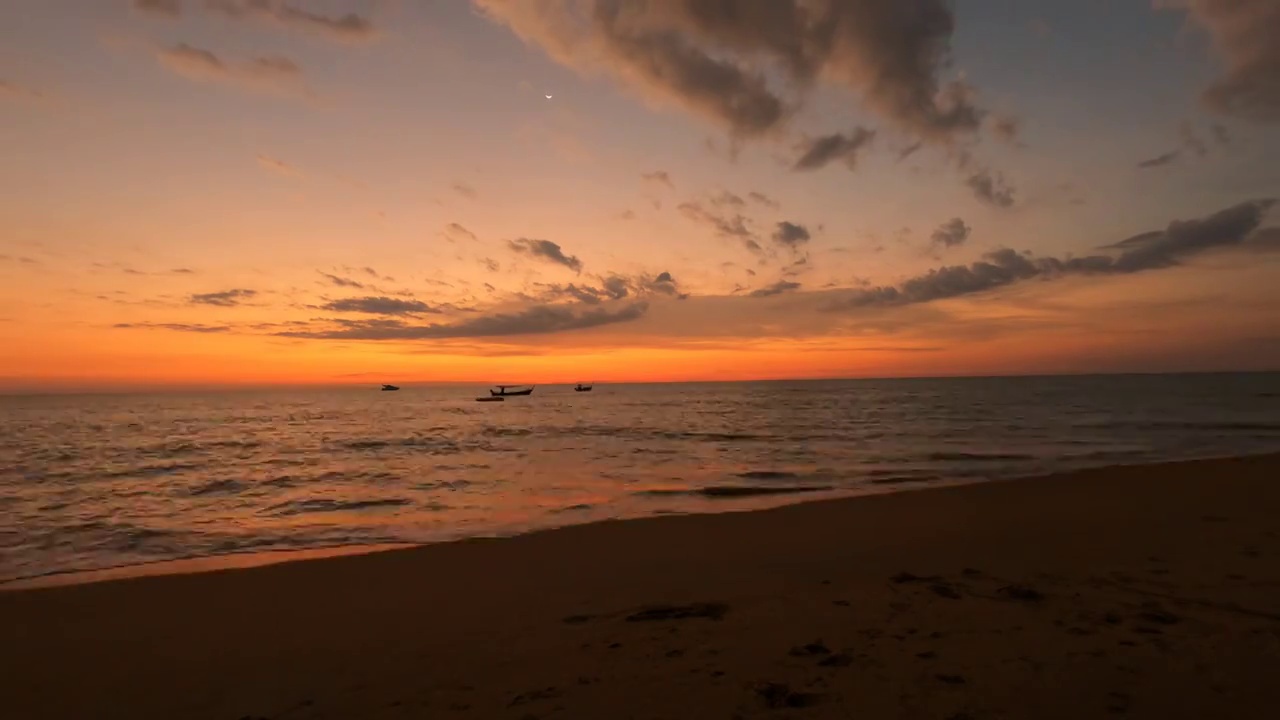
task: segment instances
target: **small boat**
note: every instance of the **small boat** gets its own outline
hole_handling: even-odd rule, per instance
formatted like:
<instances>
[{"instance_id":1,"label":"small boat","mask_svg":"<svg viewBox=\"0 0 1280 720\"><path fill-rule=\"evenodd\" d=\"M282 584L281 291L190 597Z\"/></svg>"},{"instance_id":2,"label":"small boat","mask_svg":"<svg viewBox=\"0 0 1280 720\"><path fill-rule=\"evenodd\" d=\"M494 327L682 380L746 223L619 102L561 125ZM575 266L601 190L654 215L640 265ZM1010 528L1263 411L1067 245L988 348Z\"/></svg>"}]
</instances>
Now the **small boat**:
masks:
<instances>
[{"instance_id":1,"label":"small boat","mask_svg":"<svg viewBox=\"0 0 1280 720\"><path fill-rule=\"evenodd\" d=\"M591 392L594 386L590 385L584 385L580 383L574 387L575 392Z\"/></svg>"},{"instance_id":2,"label":"small boat","mask_svg":"<svg viewBox=\"0 0 1280 720\"><path fill-rule=\"evenodd\" d=\"M396 391L400 390L400 387L388 384L383 384L380 391Z\"/></svg>"},{"instance_id":3,"label":"small boat","mask_svg":"<svg viewBox=\"0 0 1280 720\"><path fill-rule=\"evenodd\" d=\"M475 398L475 402L504 402L506 398L499 396L491 396L485 397L483 396Z\"/></svg>"},{"instance_id":4,"label":"small boat","mask_svg":"<svg viewBox=\"0 0 1280 720\"><path fill-rule=\"evenodd\" d=\"M495 397L522 396L531 395L534 389L532 386L521 390L511 390L510 388L521 386L496 385L497 390L490 390L490 396Z\"/></svg>"}]
</instances>

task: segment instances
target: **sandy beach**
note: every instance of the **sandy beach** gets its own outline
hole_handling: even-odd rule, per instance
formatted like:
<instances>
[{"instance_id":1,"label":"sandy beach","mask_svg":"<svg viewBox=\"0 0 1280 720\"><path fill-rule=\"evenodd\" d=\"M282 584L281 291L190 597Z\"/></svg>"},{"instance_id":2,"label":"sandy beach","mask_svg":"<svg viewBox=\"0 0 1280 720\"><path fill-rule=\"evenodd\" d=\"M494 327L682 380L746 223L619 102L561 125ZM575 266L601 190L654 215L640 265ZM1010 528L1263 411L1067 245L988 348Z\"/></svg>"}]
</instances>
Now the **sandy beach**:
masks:
<instances>
[{"instance_id":1,"label":"sandy beach","mask_svg":"<svg viewBox=\"0 0 1280 720\"><path fill-rule=\"evenodd\" d=\"M497 540L479 540L241 569L0 592L5 716L16 718L254 718L836 718L1262 718L1280 703L1280 483L1280 455L1108 469L1066 475L798 505L760 512L608 522Z\"/></svg>"}]
</instances>

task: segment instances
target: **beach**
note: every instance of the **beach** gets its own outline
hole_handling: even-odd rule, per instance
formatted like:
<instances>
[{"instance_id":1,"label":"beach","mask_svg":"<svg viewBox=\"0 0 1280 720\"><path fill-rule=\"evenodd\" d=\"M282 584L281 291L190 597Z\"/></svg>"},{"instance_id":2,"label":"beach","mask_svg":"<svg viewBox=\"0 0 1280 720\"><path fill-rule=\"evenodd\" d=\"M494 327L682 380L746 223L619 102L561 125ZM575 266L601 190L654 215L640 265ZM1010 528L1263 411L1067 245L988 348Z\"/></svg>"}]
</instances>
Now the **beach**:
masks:
<instances>
[{"instance_id":1,"label":"beach","mask_svg":"<svg viewBox=\"0 0 1280 720\"><path fill-rule=\"evenodd\" d=\"M499 539L473 539L406 549L236 569L0 592L5 716L17 718L273 718L895 718L1256 718L1270 716L1280 699L1280 484L1280 455L1093 469L1060 475L808 503L752 512L605 521Z\"/></svg>"}]
</instances>

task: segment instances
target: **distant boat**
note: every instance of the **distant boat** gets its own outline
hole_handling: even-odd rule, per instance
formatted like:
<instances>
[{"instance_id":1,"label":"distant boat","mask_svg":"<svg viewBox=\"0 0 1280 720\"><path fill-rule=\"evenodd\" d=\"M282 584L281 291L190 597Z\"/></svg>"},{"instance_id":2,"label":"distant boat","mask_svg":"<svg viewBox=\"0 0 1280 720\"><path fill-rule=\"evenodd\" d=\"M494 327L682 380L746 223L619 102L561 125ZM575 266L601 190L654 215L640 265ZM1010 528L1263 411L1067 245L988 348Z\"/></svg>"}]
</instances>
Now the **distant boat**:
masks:
<instances>
[{"instance_id":1,"label":"distant boat","mask_svg":"<svg viewBox=\"0 0 1280 720\"><path fill-rule=\"evenodd\" d=\"M510 388L521 386L516 386L498 385L496 390L490 390L490 396L495 397L524 396L531 395L534 389L532 386L521 390L511 390Z\"/></svg>"},{"instance_id":2,"label":"distant boat","mask_svg":"<svg viewBox=\"0 0 1280 720\"><path fill-rule=\"evenodd\" d=\"M594 386L590 385L584 385L580 383L574 387L575 392L591 392Z\"/></svg>"},{"instance_id":3,"label":"distant boat","mask_svg":"<svg viewBox=\"0 0 1280 720\"><path fill-rule=\"evenodd\" d=\"M381 388L382 391L397 391L401 389L397 386L388 384L384 384Z\"/></svg>"},{"instance_id":4,"label":"distant boat","mask_svg":"<svg viewBox=\"0 0 1280 720\"><path fill-rule=\"evenodd\" d=\"M475 398L475 402L501 402L505 401L505 398L500 396L495 396L483 397L484 396Z\"/></svg>"}]
</instances>

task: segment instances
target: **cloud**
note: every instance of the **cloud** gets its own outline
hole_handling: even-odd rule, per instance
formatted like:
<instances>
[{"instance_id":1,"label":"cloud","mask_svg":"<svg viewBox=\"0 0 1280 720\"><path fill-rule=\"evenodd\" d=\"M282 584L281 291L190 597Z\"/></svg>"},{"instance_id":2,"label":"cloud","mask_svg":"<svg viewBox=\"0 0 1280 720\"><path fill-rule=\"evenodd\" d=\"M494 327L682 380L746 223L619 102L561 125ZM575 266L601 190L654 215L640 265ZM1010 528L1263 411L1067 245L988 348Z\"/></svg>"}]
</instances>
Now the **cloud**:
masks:
<instances>
[{"instance_id":1,"label":"cloud","mask_svg":"<svg viewBox=\"0 0 1280 720\"><path fill-rule=\"evenodd\" d=\"M280 336L313 339L385 340L410 340L497 337L559 333L633 321L643 316L648 311L648 303L638 302L616 309L602 307L578 308L561 305L539 305L518 312L493 314L450 324L411 325L395 320L349 321L327 329L284 331L275 334Z\"/></svg>"},{"instance_id":2,"label":"cloud","mask_svg":"<svg viewBox=\"0 0 1280 720\"><path fill-rule=\"evenodd\" d=\"M354 13L337 16L329 16L309 11L279 0L205 0L205 6L211 11L217 12L236 20L248 20L273 23L283 27L311 33L341 42L364 42L376 38L378 33L370 20Z\"/></svg>"},{"instance_id":3,"label":"cloud","mask_svg":"<svg viewBox=\"0 0 1280 720\"><path fill-rule=\"evenodd\" d=\"M976 198L985 203L1000 208L1009 208L1015 204L1014 190L1007 182L1002 174L984 169L972 174L967 177L965 184L974 194Z\"/></svg>"},{"instance_id":4,"label":"cloud","mask_svg":"<svg viewBox=\"0 0 1280 720\"><path fill-rule=\"evenodd\" d=\"M335 312L346 312L396 316L403 315L412 315L426 313L439 313L440 311L429 306L425 303L415 300L407 300L376 296L368 296L333 300L318 308Z\"/></svg>"},{"instance_id":5,"label":"cloud","mask_svg":"<svg viewBox=\"0 0 1280 720\"><path fill-rule=\"evenodd\" d=\"M507 243L509 248L515 252L532 256L554 264L561 265L576 272L581 272L583 268L582 262L575 256L567 256L558 244L548 240L520 238Z\"/></svg>"},{"instance_id":6,"label":"cloud","mask_svg":"<svg viewBox=\"0 0 1280 720\"><path fill-rule=\"evenodd\" d=\"M172 331L205 334L230 332L231 327L223 325L214 325L179 323L117 323L111 327L119 329L160 329Z\"/></svg>"},{"instance_id":7,"label":"cloud","mask_svg":"<svg viewBox=\"0 0 1280 720\"><path fill-rule=\"evenodd\" d=\"M174 268L169 271L174 274L195 274L195 270L188 268Z\"/></svg>"},{"instance_id":8,"label":"cloud","mask_svg":"<svg viewBox=\"0 0 1280 720\"><path fill-rule=\"evenodd\" d=\"M444 235L451 240L462 239L474 242L478 240L477 236L472 232L463 226L457 223L450 223L444 227Z\"/></svg>"},{"instance_id":9,"label":"cloud","mask_svg":"<svg viewBox=\"0 0 1280 720\"><path fill-rule=\"evenodd\" d=\"M471 200L474 200L478 198L478 193L476 189L469 185L460 182L456 182L451 187L455 192L464 197Z\"/></svg>"},{"instance_id":10,"label":"cloud","mask_svg":"<svg viewBox=\"0 0 1280 720\"><path fill-rule=\"evenodd\" d=\"M1210 132L1219 145L1224 147L1230 144L1232 140L1231 134L1228 128L1219 123L1214 123L1210 125Z\"/></svg>"},{"instance_id":11,"label":"cloud","mask_svg":"<svg viewBox=\"0 0 1280 720\"><path fill-rule=\"evenodd\" d=\"M327 280L329 284L339 287L358 289L363 289L367 286L360 282L349 278L343 277L328 273L318 271L320 275Z\"/></svg>"},{"instance_id":12,"label":"cloud","mask_svg":"<svg viewBox=\"0 0 1280 720\"><path fill-rule=\"evenodd\" d=\"M1180 151L1176 150L1139 162L1136 166L1141 169L1151 169L1166 166L1176 161L1181 155Z\"/></svg>"},{"instance_id":13,"label":"cloud","mask_svg":"<svg viewBox=\"0 0 1280 720\"><path fill-rule=\"evenodd\" d=\"M838 133L816 138L806 138L796 148L798 156L791 169L798 171L806 171L819 169L834 161L842 161L850 171L856 169L859 153L874 140L875 132L859 127L848 135Z\"/></svg>"},{"instance_id":14,"label":"cloud","mask_svg":"<svg viewBox=\"0 0 1280 720\"><path fill-rule=\"evenodd\" d=\"M219 292L189 295L188 302L192 304L230 307L240 305L242 300L252 298L258 294L256 290L242 289L232 289Z\"/></svg>"},{"instance_id":15,"label":"cloud","mask_svg":"<svg viewBox=\"0 0 1280 720\"><path fill-rule=\"evenodd\" d=\"M1186 4L1192 17L1207 29L1225 66L1223 75L1215 80L1204 92L1202 98L1207 107L1221 114L1258 122L1280 122L1280 45L1275 39L1280 36L1280 4L1272 0L1188 0Z\"/></svg>"},{"instance_id":16,"label":"cloud","mask_svg":"<svg viewBox=\"0 0 1280 720\"><path fill-rule=\"evenodd\" d=\"M135 10L156 16L170 18L178 18L182 13L182 7L181 0L133 0L132 5Z\"/></svg>"},{"instance_id":17,"label":"cloud","mask_svg":"<svg viewBox=\"0 0 1280 720\"><path fill-rule=\"evenodd\" d=\"M999 115L992 118L991 128L992 134L998 139L1010 145L1018 145L1020 140L1021 130L1021 121L1016 117L1009 115Z\"/></svg>"},{"instance_id":18,"label":"cloud","mask_svg":"<svg viewBox=\"0 0 1280 720\"><path fill-rule=\"evenodd\" d=\"M228 63L210 51L181 43L159 50L157 57L161 64L175 73L192 80L225 84L258 91L294 94L304 91L302 68L288 58L275 55L254 57L244 63Z\"/></svg>"},{"instance_id":19,"label":"cloud","mask_svg":"<svg viewBox=\"0 0 1280 720\"><path fill-rule=\"evenodd\" d=\"M473 0L482 11L558 61L585 74L605 73L650 101L680 109L715 123L739 137L763 136L778 131L813 94L807 91L820 82L845 88L861 98L863 105L910 134L941 142L977 129L983 113L972 103L970 90L960 82L944 83L940 76L948 65L954 18L946 0L754 0L750 2L577 0ZM779 79L784 87L774 90L765 77Z\"/></svg>"},{"instance_id":20,"label":"cloud","mask_svg":"<svg viewBox=\"0 0 1280 720\"><path fill-rule=\"evenodd\" d=\"M16 83L0 80L0 100L8 99L17 102L32 102L44 99L44 94L34 89Z\"/></svg>"},{"instance_id":21,"label":"cloud","mask_svg":"<svg viewBox=\"0 0 1280 720\"><path fill-rule=\"evenodd\" d=\"M948 248L964 244L970 236L971 228L960 218L955 218L939 226L932 234L931 239L932 244Z\"/></svg>"},{"instance_id":22,"label":"cloud","mask_svg":"<svg viewBox=\"0 0 1280 720\"><path fill-rule=\"evenodd\" d=\"M669 272L663 272L656 275L641 274L633 276L611 275L602 279L599 287L575 284L540 284L542 291L538 299L542 301L551 301L567 298L586 304L594 305L610 300L619 300L630 297L647 298L657 296L665 296L683 299L688 296L681 293L677 282Z\"/></svg>"},{"instance_id":23,"label":"cloud","mask_svg":"<svg viewBox=\"0 0 1280 720\"><path fill-rule=\"evenodd\" d=\"M772 209L776 209L780 208L780 203L766 194L754 191L748 192L748 198L752 201L765 207Z\"/></svg>"},{"instance_id":24,"label":"cloud","mask_svg":"<svg viewBox=\"0 0 1280 720\"><path fill-rule=\"evenodd\" d=\"M780 281L773 284L753 291L749 293L749 297L756 298L763 298L775 296L797 290L802 286L798 283L790 281Z\"/></svg>"},{"instance_id":25,"label":"cloud","mask_svg":"<svg viewBox=\"0 0 1280 720\"><path fill-rule=\"evenodd\" d=\"M709 198L709 202L714 206L724 208L724 207L739 208L745 207L746 201L741 197L731 192L725 191L721 191Z\"/></svg>"},{"instance_id":26,"label":"cloud","mask_svg":"<svg viewBox=\"0 0 1280 720\"><path fill-rule=\"evenodd\" d=\"M878 286L858 290L829 306L829 310L843 310L861 307L907 305L963 296L995 289L1033 278L1050 278L1071 275L1122 275L1175 266L1186 258L1213 248L1239 245L1254 236L1274 200L1259 200L1242 203L1201 219L1171 222L1167 229L1140 234L1109 247L1123 250L1119 255L1098 255L1076 258L1038 258L1006 248L989 253L980 261L964 266L944 266L907 280L896 286Z\"/></svg>"},{"instance_id":27,"label":"cloud","mask_svg":"<svg viewBox=\"0 0 1280 720\"><path fill-rule=\"evenodd\" d=\"M479 261L489 272L498 272L501 268L500 264L496 261L490 258L484 258Z\"/></svg>"},{"instance_id":28,"label":"cloud","mask_svg":"<svg viewBox=\"0 0 1280 720\"><path fill-rule=\"evenodd\" d=\"M811 235L809 231L805 226L787 221L783 221L778 223L771 239L779 245L793 250L810 241Z\"/></svg>"},{"instance_id":29,"label":"cloud","mask_svg":"<svg viewBox=\"0 0 1280 720\"><path fill-rule=\"evenodd\" d=\"M641 178L645 181L652 184L663 185L674 190L674 185L668 172L660 170L657 171L642 173Z\"/></svg>"},{"instance_id":30,"label":"cloud","mask_svg":"<svg viewBox=\"0 0 1280 720\"><path fill-rule=\"evenodd\" d=\"M708 227L720 237L739 240L749 251L758 252L762 249L757 235L749 226L750 220L741 213L733 212L726 213L709 209L698 201L689 201L680 204L677 208L685 217L694 222Z\"/></svg>"},{"instance_id":31,"label":"cloud","mask_svg":"<svg viewBox=\"0 0 1280 720\"><path fill-rule=\"evenodd\" d=\"M267 171L288 177L302 177L303 173L297 168L281 160L266 155L258 154L256 159L260 167Z\"/></svg>"}]
</instances>

